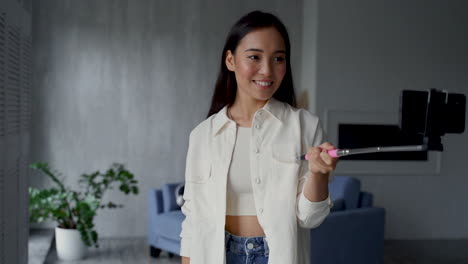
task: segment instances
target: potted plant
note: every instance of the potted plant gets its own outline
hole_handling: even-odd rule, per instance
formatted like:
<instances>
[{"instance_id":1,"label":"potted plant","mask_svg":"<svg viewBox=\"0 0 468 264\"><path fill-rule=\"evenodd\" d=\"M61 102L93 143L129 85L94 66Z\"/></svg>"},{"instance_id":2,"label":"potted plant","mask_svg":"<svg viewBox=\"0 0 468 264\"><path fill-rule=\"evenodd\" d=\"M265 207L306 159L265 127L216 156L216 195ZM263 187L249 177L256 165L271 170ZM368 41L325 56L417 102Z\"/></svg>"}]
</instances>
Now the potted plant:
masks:
<instances>
[{"instance_id":1,"label":"potted plant","mask_svg":"<svg viewBox=\"0 0 468 264\"><path fill-rule=\"evenodd\" d=\"M52 179L57 186L47 189L29 188L29 202L30 222L36 223L40 223L48 219L53 220L57 223L55 230L56 247L59 258L65 260L74 260L83 258L85 256L87 247L99 247L98 240L98 234L94 227L93 221L98 209L105 208L122 208L123 205L115 204L111 202L103 203L102 199L106 191L113 188L117 183L120 191L127 195L131 193L138 194L137 181L132 173L125 169L124 165L114 162L104 175L98 171L90 174L83 174L80 176L79 183L83 190L77 191L64 185L63 181L59 179L61 173L51 170L47 163L36 162L31 164L30 168L38 170Z\"/></svg>"}]
</instances>

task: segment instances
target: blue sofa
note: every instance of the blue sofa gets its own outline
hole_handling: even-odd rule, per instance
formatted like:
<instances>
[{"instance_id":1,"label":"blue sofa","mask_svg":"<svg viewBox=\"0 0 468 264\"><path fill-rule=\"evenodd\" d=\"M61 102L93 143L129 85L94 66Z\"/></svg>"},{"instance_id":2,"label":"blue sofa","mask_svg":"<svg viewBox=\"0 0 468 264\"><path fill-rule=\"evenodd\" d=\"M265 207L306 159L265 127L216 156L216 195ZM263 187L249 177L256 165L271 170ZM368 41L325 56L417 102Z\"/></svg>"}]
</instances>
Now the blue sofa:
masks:
<instances>
[{"instance_id":1,"label":"blue sofa","mask_svg":"<svg viewBox=\"0 0 468 264\"><path fill-rule=\"evenodd\" d=\"M320 226L311 230L311 263L330 264L344 263L349 264L357 263L362 264L373 264L384 263L384 240L385 208L373 207L373 195L368 192L361 191L361 184L358 179L346 176L335 176L334 180L329 185L330 192L334 203L331 212ZM160 189L150 189L148 193L148 241L151 257L158 257L162 250L167 251L171 256L180 254L180 240L181 224L185 217L176 202L174 192L179 183L166 184Z\"/></svg>"}]
</instances>

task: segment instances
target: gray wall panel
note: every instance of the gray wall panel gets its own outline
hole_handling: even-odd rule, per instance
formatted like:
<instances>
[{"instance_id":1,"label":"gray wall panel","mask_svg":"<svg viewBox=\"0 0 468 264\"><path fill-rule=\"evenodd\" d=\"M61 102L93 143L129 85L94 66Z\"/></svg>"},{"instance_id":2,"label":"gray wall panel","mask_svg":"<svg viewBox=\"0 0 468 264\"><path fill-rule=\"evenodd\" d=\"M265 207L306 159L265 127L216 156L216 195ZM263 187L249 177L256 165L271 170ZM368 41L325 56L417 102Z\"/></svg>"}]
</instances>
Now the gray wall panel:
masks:
<instances>
[{"instance_id":1,"label":"gray wall panel","mask_svg":"<svg viewBox=\"0 0 468 264\"><path fill-rule=\"evenodd\" d=\"M107 198L126 204L126 209L99 213L98 227L102 236L140 236L145 234L146 210L145 191L151 186L160 187L164 182L182 181L189 130L205 118L216 75L220 53L228 28L241 14L256 8L277 12L289 28L293 46L293 63L297 91L307 91L311 111L317 110L323 119L327 109L394 113L397 118L399 92L403 89L426 89L432 87L466 93L466 67L467 63L466 38L461 35L468 22L460 12L465 9L463 1L305 1L150 1L34 1L34 53L33 156L31 161L44 160L70 177L66 180L74 183L79 173L105 169L113 161L123 161L141 179L142 195L129 199L110 193ZM355 175L363 181L363 188L375 192L376 204L387 208L387 239L450 238L468 237L468 214L460 211L466 178L460 155L467 140L465 135L449 135L443 140L447 150L441 157L441 173L437 175ZM30 181L33 186L49 184L41 176L33 174Z\"/></svg>"},{"instance_id":2,"label":"gray wall panel","mask_svg":"<svg viewBox=\"0 0 468 264\"><path fill-rule=\"evenodd\" d=\"M66 181L74 184L81 173L107 169L112 162L124 162L140 181L141 193L138 197L125 197L116 193L108 193L106 199L125 204L124 209L98 212L97 227L101 236L144 236L146 232L146 191L151 187L161 187L164 183L182 181L184 177L185 163L189 132L204 119L208 111L223 44L230 26L243 14L254 9L277 12L289 29L293 45L293 64L296 68L300 65L302 1L155 1L78 1L47 0L33 2L34 74L32 140L32 161L46 161L67 176ZM51 183L35 173L31 173L30 184L38 186Z\"/></svg>"}]
</instances>

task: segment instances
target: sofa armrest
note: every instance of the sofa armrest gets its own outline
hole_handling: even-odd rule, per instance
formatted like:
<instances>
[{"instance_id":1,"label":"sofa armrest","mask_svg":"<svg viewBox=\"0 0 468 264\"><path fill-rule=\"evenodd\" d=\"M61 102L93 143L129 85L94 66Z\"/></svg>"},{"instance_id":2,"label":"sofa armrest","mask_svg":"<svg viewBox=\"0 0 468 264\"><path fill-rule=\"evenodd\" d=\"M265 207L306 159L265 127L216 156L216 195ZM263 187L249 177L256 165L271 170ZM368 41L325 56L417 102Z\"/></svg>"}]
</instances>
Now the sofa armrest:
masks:
<instances>
[{"instance_id":1,"label":"sofa armrest","mask_svg":"<svg viewBox=\"0 0 468 264\"><path fill-rule=\"evenodd\" d=\"M155 230L156 226L155 225L157 216L163 212L163 200L162 191L158 189L149 189L147 196L147 216L148 232L150 235L155 234Z\"/></svg>"},{"instance_id":2,"label":"sofa armrest","mask_svg":"<svg viewBox=\"0 0 468 264\"><path fill-rule=\"evenodd\" d=\"M311 247L312 263L319 263L323 264L336 263L358 263L362 264L373 263L383 263L384 249L385 208L370 207L372 208L366 208L352 209L330 213L320 226L311 230Z\"/></svg>"},{"instance_id":3,"label":"sofa armrest","mask_svg":"<svg viewBox=\"0 0 468 264\"><path fill-rule=\"evenodd\" d=\"M345 210L345 203L344 199L337 199L332 201L333 202L333 206L330 208L330 212L339 211Z\"/></svg>"}]
</instances>

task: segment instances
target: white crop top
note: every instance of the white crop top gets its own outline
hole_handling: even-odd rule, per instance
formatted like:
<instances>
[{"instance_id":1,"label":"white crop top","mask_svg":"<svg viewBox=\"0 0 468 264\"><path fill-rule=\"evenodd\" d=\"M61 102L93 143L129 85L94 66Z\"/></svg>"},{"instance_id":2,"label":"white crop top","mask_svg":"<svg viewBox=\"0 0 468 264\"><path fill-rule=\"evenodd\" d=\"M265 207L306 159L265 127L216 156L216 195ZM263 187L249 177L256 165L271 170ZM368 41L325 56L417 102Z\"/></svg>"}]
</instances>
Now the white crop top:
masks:
<instances>
[{"instance_id":1,"label":"white crop top","mask_svg":"<svg viewBox=\"0 0 468 264\"><path fill-rule=\"evenodd\" d=\"M226 215L256 215L255 202L254 203L253 191L250 173L250 163L249 159L250 151L249 152L251 127L243 127L237 126L237 132L236 141L228 174L227 186Z\"/></svg>"}]
</instances>

